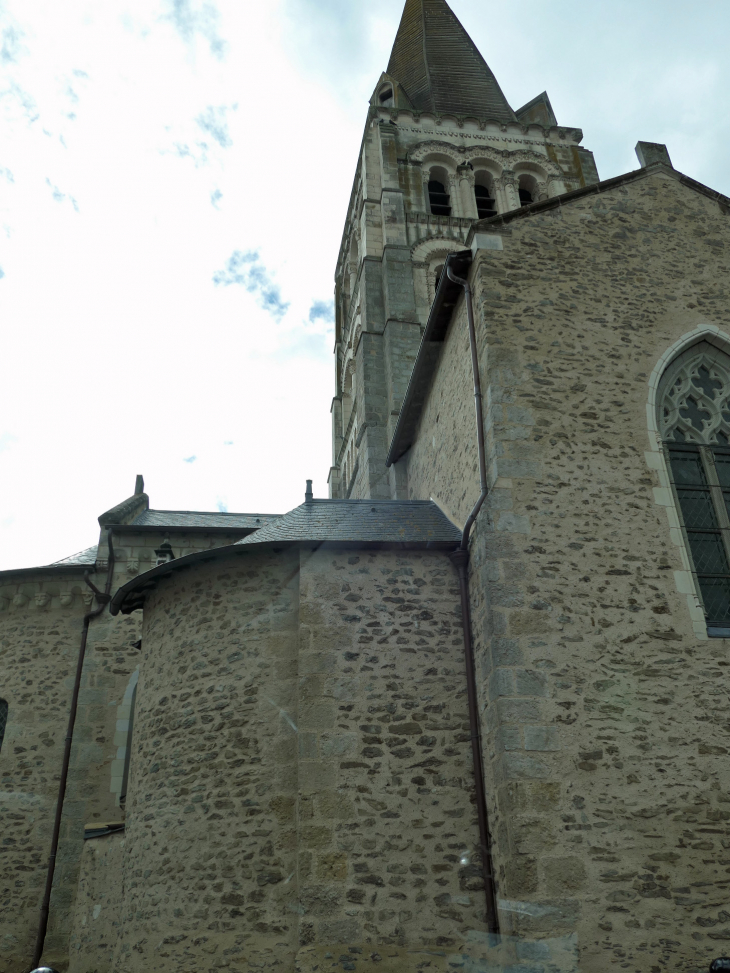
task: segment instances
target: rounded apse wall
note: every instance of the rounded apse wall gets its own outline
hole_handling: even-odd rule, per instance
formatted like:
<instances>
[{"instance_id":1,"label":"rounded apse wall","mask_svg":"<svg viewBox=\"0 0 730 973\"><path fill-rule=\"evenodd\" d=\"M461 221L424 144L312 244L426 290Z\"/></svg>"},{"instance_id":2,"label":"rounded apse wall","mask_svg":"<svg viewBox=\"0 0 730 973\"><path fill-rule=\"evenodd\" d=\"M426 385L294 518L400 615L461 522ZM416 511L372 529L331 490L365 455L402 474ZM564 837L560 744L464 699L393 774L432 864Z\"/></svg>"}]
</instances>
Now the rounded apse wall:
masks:
<instances>
[{"instance_id":1,"label":"rounded apse wall","mask_svg":"<svg viewBox=\"0 0 730 973\"><path fill-rule=\"evenodd\" d=\"M245 556L229 555L171 574L147 600L136 713L125 844L123 928L113 973L148 970L206 973L223 957L232 972L275 966L287 972L315 969L325 956L385 945L401 950L459 948L473 932L483 933L484 902L478 854L457 576L446 555L438 552L322 550L247 551Z\"/></svg>"}]
</instances>

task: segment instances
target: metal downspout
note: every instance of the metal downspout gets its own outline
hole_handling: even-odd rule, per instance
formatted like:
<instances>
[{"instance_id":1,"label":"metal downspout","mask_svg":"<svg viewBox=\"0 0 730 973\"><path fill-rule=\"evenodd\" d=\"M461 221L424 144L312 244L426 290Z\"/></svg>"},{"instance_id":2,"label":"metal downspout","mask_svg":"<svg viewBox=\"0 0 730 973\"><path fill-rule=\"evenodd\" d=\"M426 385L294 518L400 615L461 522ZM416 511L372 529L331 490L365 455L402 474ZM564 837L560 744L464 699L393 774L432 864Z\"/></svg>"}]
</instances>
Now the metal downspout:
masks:
<instances>
[{"instance_id":1,"label":"metal downspout","mask_svg":"<svg viewBox=\"0 0 730 973\"><path fill-rule=\"evenodd\" d=\"M31 968L34 969L39 966L43 952L49 919L50 905L61 827L63 808L67 785L74 728L76 720L81 682L87 644L90 622L101 614L111 599L111 590L115 560L111 528L107 534L109 556L105 592L101 592L90 582L87 571L85 578L87 585L95 592L98 608L85 614L83 621L82 633L71 703L63 757L45 889L40 911L40 921Z\"/></svg>"},{"instance_id":2,"label":"metal downspout","mask_svg":"<svg viewBox=\"0 0 730 973\"><path fill-rule=\"evenodd\" d=\"M469 542L471 530L488 493L485 444L484 439L482 396L474 319L472 291L468 281L454 275L447 261L446 269L449 280L463 288L466 304L474 389L480 483L480 494L464 526L460 548L450 556L458 572L460 589L470 731L474 771L476 803L479 829L481 861L486 900L486 917L489 933L499 934L499 923L491 846L492 842L489 825L483 768L483 761L472 635L468 572L469 554Z\"/></svg>"}]
</instances>

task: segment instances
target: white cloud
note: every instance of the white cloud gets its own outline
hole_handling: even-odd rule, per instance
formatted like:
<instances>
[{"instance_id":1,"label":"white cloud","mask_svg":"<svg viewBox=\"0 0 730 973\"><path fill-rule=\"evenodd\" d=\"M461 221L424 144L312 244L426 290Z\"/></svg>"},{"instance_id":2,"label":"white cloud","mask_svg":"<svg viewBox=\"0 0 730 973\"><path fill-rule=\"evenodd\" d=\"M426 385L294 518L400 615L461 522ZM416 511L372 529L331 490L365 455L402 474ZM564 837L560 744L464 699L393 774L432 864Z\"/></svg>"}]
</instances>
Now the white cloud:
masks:
<instances>
[{"instance_id":1,"label":"white cloud","mask_svg":"<svg viewBox=\"0 0 730 973\"><path fill-rule=\"evenodd\" d=\"M229 131L226 115L229 110L227 106L209 106L196 118L196 122L201 129L209 134L220 147L225 149L230 148L233 144Z\"/></svg>"},{"instance_id":2,"label":"white cloud","mask_svg":"<svg viewBox=\"0 0 730 973\"><path fill-rule=\"evenodd\" d=\"M290 303L283 300L279 286L273 280L270 273L260 260L259 251L234 251L226 264L225 269L217 272L213 277L213 282L218 286L241 285L250 293L255 295L259 306L279 321L290 307Z\"/></svg>"},{"instance_id":3,"label":"white cloud","mask_svg":"<svg viewBox=\"0 0 730 973\"><path fill-rule=\"evenodd\" d=\"M188 43L193 43L197 36L204 38L208 43L211 54L220 59L224 58L227 48L227 43L220 37L219 30L220 14L216 7L210 2L195 3L194 0L166 0L167 13L165 18L170 20L181 37Z\"/></svg>"}]
</instances>

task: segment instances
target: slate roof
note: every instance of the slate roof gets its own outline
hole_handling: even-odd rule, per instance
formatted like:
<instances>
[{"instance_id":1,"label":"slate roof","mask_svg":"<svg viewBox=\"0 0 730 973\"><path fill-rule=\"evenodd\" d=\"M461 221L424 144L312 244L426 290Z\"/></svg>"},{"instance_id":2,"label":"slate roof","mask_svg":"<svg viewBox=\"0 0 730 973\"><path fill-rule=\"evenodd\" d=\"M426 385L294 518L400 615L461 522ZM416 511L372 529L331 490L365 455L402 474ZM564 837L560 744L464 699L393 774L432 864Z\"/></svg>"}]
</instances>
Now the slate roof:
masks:
<instances>
[{"instance_id":1,"label":"slate roof","mask_svg":"<svg viewBox=\"0 0 730 973\"><path fill-rule=\"evenodd\" d=\"M261 530L237 542L235 546L244 545L251 546L269 543L320 542L388 544L392 543L423 544L438 546L457 545L461 538L461 532L442 512L436 504L430 501L337 500L316 499L303 504Z\"/></svg>"},{"instance_id":2,"label":"slate roof","mask_svg":"<svg viewBox=\"0 0 730 973\"><path fill-rule=\"evenodd\" d=\"M27 568L7 569L0 572L0 578L5 579L20 577L31 577L51 571L63 573L76 574L95 565L98 549L96 545L66 558L49 564L35 566Z\"/></svg>"},{"instance_id":3,"label":"slate roof","mask_svg":"<svg viewBox=\"0 0 730 973\"><path fill-rule=\"evenodd\" d=\"M71 565L94 565L96 561L98 550L98 544L66 558L48 565L53 567Z\"/></svg>"},{"instance_id":4,"label":"slate roof","mask_svg":"<svg viewBox=\"0 0 730 973\"><path fill-rule=\"evenodd\" d=\"M515 116L489 67L471 39L445 0L407 0L386 72L401 85L416 110L433 112L437 114L468 114L505 121L516 121Z\"/></svg>"},{"instance_id":5,"label":"slate roof","mask_svg":"<svg viewBox=\"0 0 730 973\"><path fill-rule=\"evenodd\" d=\"M267 524L278 519L279 515L227 513L216 512L176 511L150 510L144 511L127 526L134 527L177 528L200 528L240 530L255 530L263 527Z\"/></svg>"}]
</instances>

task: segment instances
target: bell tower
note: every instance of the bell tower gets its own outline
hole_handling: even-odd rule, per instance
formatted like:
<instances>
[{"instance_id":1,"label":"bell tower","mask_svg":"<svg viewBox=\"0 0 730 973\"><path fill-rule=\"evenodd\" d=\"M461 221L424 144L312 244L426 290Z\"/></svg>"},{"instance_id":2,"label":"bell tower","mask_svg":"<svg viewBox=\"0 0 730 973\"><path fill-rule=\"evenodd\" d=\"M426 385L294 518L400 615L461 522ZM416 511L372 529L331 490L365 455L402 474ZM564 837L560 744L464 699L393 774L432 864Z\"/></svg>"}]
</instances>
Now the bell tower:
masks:
<instances>
[{"instance_id":1,"label":"bell tower","mask_svg":"<svg viewBox=\"0 0 730 973\"><path fill-rule=\"evenodd\" d=\"M333 456L329 479L331 498L406 499L405 473L397 464L387 470L385 461L443 264L449 252L462 250L472 224L599 181L592 153L581 147L582 131L558 124L545 91L516 112L511 108L492 71L445 0L407 0L387 69L381 76L371 98L336 270L336 390L332 408Z\"/></svg>"}]
</instances>

